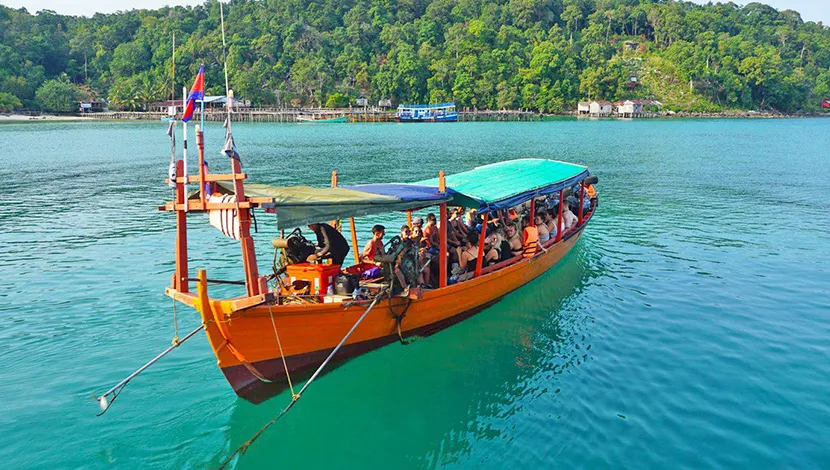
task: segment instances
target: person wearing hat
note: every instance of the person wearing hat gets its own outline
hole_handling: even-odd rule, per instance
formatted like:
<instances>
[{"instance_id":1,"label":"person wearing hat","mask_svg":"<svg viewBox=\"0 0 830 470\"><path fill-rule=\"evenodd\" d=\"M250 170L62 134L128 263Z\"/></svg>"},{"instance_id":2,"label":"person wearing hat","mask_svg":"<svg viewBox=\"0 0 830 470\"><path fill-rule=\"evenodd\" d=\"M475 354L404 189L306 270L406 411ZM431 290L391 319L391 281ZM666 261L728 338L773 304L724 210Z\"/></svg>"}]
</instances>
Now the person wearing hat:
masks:
<instances>
[{"instance_id":1,"label":"person wearing hat","mask_svg":"<svg viewBox=\"0 0 830 470\"><path fill-rule=\"evenodd\" d=\"M417 216L413 218L412 223L412 227L418 226L421 230L423 227L424 222L422 217L418 216Z\"/></svg>"}]
</instances>

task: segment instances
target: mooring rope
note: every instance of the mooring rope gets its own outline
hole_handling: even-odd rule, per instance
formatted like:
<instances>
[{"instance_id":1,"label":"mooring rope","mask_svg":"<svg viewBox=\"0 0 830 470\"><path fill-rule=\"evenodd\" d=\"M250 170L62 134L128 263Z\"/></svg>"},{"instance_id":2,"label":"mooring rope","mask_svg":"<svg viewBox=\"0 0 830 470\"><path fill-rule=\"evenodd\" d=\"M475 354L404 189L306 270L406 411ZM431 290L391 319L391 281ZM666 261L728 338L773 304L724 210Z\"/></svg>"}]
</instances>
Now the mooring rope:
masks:
<instances>
[{"instance_id":1,"label":"mooring rope","mask_svg":"<svg viewBox=\"0 0 830 470\"><path fill-rule=\"evenodd\" d=\"M292 400L296 396L291 379L289 371L279 336L273 315L272 308L270 302L268 306L269 310L269 313L274 331L285 372L287 381L292 395Z\"/></svg>"},{"instance_id":2,"label":"mooring rope","mask_svg":"<svg viewBox=\"0 0 830 470\"><path fill-rule=\"evenodd\" d=\"M346 341L368 314L387 292L381 290L369 306L353 325L351 328L304 385L298 394L292 396L292 400L277 416L267 423L247 441L241 445L223 461L219 468L220 470L225 468L233 459L238 454L242 456L255 441L261 435L272 425L288 412L299 400L304 392L317 377L334 356L345 343Z\"/></svg>"}]
</instances>

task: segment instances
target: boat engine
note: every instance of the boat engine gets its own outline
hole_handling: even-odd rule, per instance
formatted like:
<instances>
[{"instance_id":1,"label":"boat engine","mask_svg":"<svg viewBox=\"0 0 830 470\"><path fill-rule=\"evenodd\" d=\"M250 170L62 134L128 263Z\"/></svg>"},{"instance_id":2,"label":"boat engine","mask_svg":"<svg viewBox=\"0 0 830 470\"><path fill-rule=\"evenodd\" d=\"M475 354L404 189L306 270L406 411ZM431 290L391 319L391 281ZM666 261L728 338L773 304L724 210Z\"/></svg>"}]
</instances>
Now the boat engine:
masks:
<instances>
[{"instance_id":1,"label":"boat engine","mask_svg":"<svg viewBox=\"0 0 830 470\"><path fill-rule=\"evenodd\" d=\"M275 275L279 276L285 271L285 267L291 264L301 263L305 262L309 256L315 252L315 246L303 236L301 230L298 228L292 231L286 238L277 237L272 240L272 244L275 248L274 257L272 264Z\"/></svg>"},{"instance_id":2,"label":"boat engine","mask_svg":"<svg viewBox=\"0 0 830 470\"><path fill-rule=\"evenodd\" d=\"M383 278L392 287L392 292L399 292L407 286L401 286L399 280L395 274L396 267L401 272L407 284L412 286L416 285L419 275L419 267L418 248L413 245L405 243L399 236L395 236L387 243L384 255L376 255L375 260L383 263L382 270Z\"/></svg>"}]
</instances>

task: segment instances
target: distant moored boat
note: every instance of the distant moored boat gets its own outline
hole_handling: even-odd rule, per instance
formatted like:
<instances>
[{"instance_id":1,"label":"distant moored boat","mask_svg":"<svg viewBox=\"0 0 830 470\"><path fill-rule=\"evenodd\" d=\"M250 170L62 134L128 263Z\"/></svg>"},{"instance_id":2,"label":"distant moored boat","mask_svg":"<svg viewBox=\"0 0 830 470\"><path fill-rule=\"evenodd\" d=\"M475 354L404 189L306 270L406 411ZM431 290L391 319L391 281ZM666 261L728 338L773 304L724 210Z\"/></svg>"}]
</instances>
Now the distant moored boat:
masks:
<instances>
[{"instance_id":1,"label":"distant moored boat","mask_svg":"<svg viewBox=\"0 0 830 470\"><path fill-rule=\"evenodd\" d=\"M298 115L297 118L297 122L306 123L342 123L347 121L347 117L345 116L333 118L316 118L312 115Z\"/></svg>"},{"instance_id":2,"label":"distant moored boat","mask_svg":"<svg viewBox=\"0 0 830 470\"><path fill-rule=\"evenodd\" d=\"M453 122L457 121L458 115L456 108L455 103L451 103L420 105L422 104L403 104L398 106L396 118L399 122Z\"/></svg>"}]
</instances>

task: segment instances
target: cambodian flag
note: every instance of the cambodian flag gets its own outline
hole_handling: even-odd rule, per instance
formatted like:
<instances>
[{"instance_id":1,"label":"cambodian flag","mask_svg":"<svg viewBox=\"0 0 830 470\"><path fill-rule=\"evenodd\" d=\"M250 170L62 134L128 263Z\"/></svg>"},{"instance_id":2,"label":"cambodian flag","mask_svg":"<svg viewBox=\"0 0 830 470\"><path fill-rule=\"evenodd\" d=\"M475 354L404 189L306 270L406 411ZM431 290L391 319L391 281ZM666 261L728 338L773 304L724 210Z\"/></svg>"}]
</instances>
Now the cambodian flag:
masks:
<instances>
[{"instance_id":1,"label":"cambodian flag","mask_svg":"<svg viewBox=\"0 0 830 470\"><path fill-rule=\"evenodd\" d=\"M204 100L204 65L201 64L199 71L187 98L186 106L182 120L183 122L187 122L192 118L196 100Z\"/></svg>"}]
</instances>

